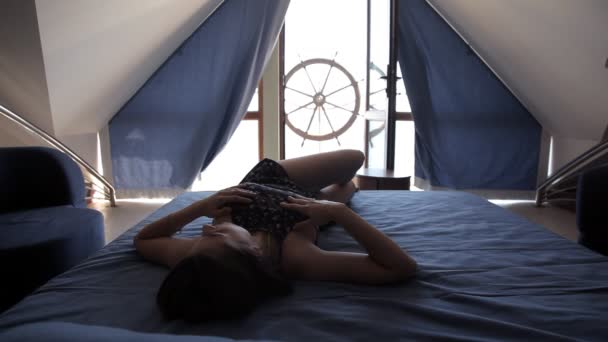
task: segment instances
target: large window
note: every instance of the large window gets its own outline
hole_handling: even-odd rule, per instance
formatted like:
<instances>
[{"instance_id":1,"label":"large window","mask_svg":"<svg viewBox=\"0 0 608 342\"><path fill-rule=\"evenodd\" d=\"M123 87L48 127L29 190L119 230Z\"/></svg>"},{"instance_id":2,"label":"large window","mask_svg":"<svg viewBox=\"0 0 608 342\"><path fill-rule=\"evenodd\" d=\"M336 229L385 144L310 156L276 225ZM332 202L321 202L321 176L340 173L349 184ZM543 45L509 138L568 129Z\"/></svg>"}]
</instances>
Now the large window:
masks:
<instances>
[{"instance_id":1,"label":"large window","mask_svg":"<svg viewBox=\"0 0 608 342\"><path fill-rule=\"evenodd\" d=\"M283 90L283 155L287 158L346 148L358 149L365 152L367 157L366 166L376 168L384 168L386 156L386 121L388 108L386 70L389 59L389 32L390 0L292 0L286 17L282 48ZM409 103L402 79L397 82L397 110L395 171L413 175L414 155L414 127Z\"/></svg>"},{"instance_id":2,"label":"large window","mask_svg":"<svg viewBox=\"0 0 608 342\"><path fill-rule=\"evenodd\" d=\"M364 122L362 114L364 110L365 72L366 0L292 0L286 16L282 60L284 72L284 112L283 116L284 130L284 158L290 158L344 148L364 149L363 133Z\"/></svg>"}]
</instances>

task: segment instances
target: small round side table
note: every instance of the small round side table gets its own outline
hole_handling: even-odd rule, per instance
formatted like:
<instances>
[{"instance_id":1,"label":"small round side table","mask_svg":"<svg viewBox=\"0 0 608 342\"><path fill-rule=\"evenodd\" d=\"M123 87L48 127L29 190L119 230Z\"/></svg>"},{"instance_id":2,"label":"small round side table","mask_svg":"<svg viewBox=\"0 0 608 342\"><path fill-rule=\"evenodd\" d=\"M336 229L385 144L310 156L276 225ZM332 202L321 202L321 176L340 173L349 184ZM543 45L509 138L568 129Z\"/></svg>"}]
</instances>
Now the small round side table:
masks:
<instances>
[{"instance_id":1,"label":"small round side table","mask_svg":"<svg viewBox=\"0 0 608 342\"><path fill-rule=\"evenodd\" d=\"M356 173L355 182L361 190L410 190L410 177L399 173L395 173L394 170L390 170L378 168L365 168Z\"/></svg>"}]
</instances>

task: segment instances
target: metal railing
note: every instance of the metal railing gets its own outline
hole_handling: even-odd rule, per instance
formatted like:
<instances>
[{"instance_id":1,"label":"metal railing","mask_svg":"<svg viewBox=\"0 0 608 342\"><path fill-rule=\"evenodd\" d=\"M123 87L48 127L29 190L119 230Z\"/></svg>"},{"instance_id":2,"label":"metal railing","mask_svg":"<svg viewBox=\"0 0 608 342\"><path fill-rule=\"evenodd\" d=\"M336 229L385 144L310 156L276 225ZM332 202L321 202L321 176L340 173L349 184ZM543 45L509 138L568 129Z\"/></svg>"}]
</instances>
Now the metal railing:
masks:
<instances>
[{"instance_id":1,"label":"metal railing","mask_svg":"<svg viewBox=\"0 0 608 342\"><path fill-rule=\"evenodd\" d=\"M555 195L562 193L571 193L565 198L557 198L562 200L569 201L575 200L572 196L572 191L576 192L576 188L567 184L568 181L575 182L575 178L579 176L585 170L585 167L592 167L597 165L598 158L606 154L608 160L608 140L604 140L581 155L568 163L539 186L536 191L536 205L541 206L545 201L556 198ZM560 184L566 184L566 187L562 188L559 187ZM601 163L608 163L602 159Z\"/></svg>"},{"instance_id":2,"label":"metal railing","mask_svg":"<svg viewBox=\"0 0 608 342\"><path fill-rule=\"evenodd\" d=\"M94 179L90 181L91 187L100 187L105 199L109 200L112 207L116 206L115 190L111 183L100 174L87 162L79 156L67 146L32 123L15 113L0 104L0 113L2 115L26 130L34 134L43 140L48 144L66 154L88 173L89 176Z\"/></svg>"}]
</instances>

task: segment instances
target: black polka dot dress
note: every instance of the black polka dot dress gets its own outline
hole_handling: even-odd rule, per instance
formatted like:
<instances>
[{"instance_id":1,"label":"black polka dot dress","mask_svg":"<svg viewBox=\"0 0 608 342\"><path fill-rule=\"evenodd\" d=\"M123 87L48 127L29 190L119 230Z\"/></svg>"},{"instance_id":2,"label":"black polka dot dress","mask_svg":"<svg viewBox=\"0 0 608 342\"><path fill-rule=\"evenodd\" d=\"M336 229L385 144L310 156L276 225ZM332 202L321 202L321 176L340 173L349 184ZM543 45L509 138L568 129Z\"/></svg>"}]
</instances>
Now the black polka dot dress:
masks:
<instances>
[{"instance_id":1,"label":"black polka dot dress","mask_svg":"<svg viewBox=\"0 0 608 342\"><path fill-rule=\"evenodd\" d=\"M242 180L239 187L256 193L252 203L245 205L232 205L232 222L252 232L261 231L270 233L278 242L282 242L296 223L308 219L304 215L281 207L280 203L286 201L288 196L300 195L307 197L316 198L318 193L303 190L291 180L280 164L270 159L263 159Z\"/></svg>"}]
</instances>

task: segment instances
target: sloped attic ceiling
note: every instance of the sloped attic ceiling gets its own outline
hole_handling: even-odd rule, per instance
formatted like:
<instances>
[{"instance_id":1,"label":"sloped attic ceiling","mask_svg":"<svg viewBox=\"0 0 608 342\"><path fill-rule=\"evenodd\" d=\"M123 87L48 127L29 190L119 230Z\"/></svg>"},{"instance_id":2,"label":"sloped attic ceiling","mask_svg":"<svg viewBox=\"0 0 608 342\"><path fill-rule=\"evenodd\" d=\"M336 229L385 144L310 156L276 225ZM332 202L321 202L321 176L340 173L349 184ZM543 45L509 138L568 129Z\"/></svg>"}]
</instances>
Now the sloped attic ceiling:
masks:
<instances>
[{"instance_id":1,"label":"sloped attic ceiling","mask_svg":"<svg viewBox=\"0 0 608 342\"><path fill-rule=\"evenodd\" d=\"M55 136L97 132L103 128L111 118L185 39L221 4L224 0L115 0L93 1L67 0L36 0L36 9Z\"/></svg>"},{"instance_id":2,"label":"sloped attic ceiling","mask_svg":"<svg viewBox=\"0 0 608 342\"><path fill-rule=\"evenodd\" d=\"M505 83L550 134L561 137L599 141L608 123L608 24L608 1L604 0L482 0L427 0L471 46Z\"/></svg>"}]
</instances>

